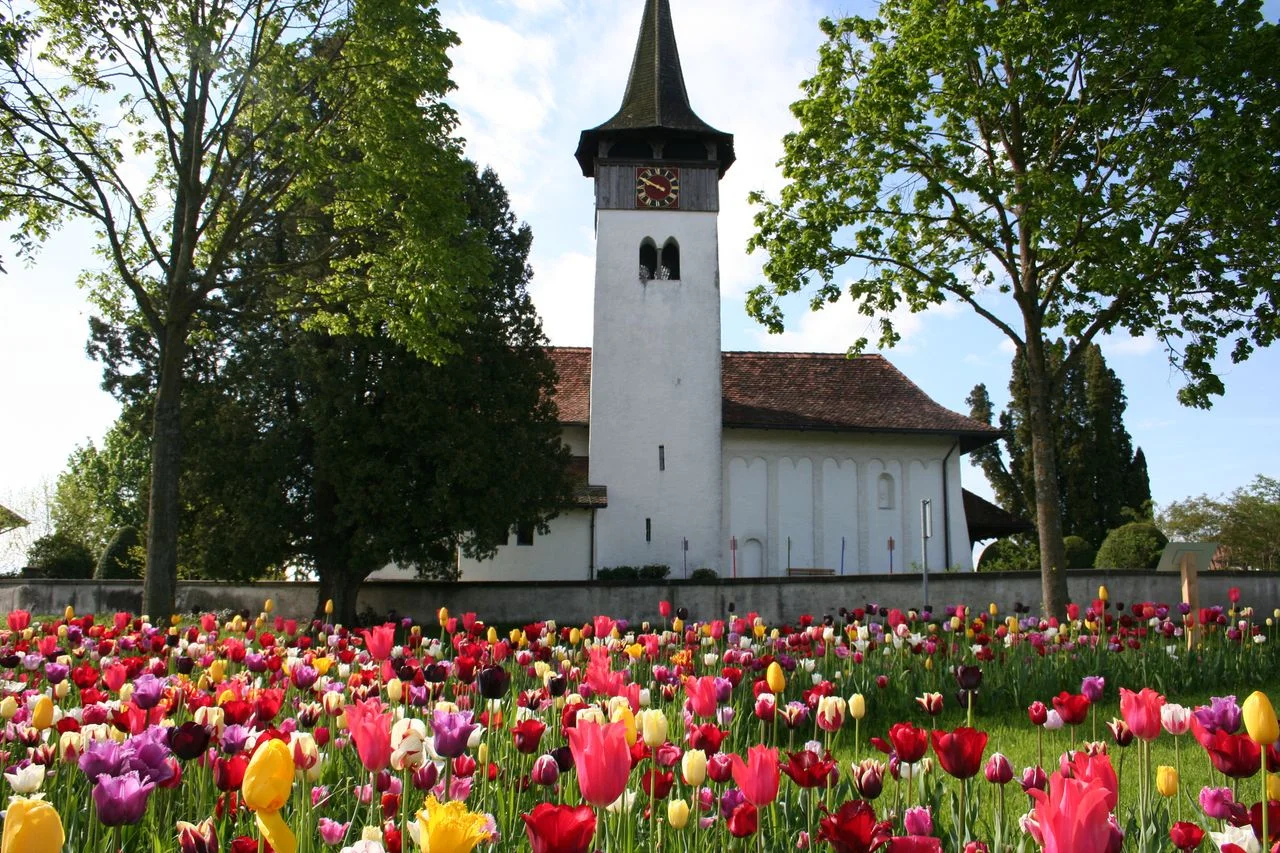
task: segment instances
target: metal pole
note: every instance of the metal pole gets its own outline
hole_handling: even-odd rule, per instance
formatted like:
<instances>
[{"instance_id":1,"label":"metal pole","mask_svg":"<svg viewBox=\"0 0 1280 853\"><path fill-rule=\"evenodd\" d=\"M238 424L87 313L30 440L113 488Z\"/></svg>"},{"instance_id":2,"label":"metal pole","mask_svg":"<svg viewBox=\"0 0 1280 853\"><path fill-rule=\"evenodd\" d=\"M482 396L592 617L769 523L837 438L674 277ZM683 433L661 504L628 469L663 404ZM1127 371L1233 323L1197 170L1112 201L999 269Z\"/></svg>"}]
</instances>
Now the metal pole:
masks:
<instances>
[{"instance_id":1,"label":"metal pole","mask_svg":"<svg viewBox=\"0 0 1280 853\"><path fill-rule=\"evenodd\" d=\"M682 541L683 555L683 575L686 580L688 577L687 563L688 545L688 541L686 536Z\"/></svg>"},{"instance_id":2,"label":"metal pole","mask_svg":"<svg viewBox=\"0 0 1280 853\"><path fill-rule=\"evenodd\" d=\"M840 575L843 576L844 572L846 540L846 539L843 535L842 537L840 567Z\"/></svg>"},{"instance_id":3,"label":"metal pole","mask_svg":"<svg viewBox=\"0 0 1280 853\"><path fill-rule=\"evenodd\" d=\"M922 499L921 504L922 572L924 605L928 606L929 602L928 583L929 576L927 543L931 535L931 499Z\"/></svg>"},{"instance_id":4,"label":"metal pole","mask_svg":"<svg viewBox=\"0 0 1280 853\"><path fill-rule=\"evenodd\" d=\"M789 535L787 538L787 568L789 573L792 566L791 559L791 551L792 545L791 538Z\"/></svg>"}]
</instances>

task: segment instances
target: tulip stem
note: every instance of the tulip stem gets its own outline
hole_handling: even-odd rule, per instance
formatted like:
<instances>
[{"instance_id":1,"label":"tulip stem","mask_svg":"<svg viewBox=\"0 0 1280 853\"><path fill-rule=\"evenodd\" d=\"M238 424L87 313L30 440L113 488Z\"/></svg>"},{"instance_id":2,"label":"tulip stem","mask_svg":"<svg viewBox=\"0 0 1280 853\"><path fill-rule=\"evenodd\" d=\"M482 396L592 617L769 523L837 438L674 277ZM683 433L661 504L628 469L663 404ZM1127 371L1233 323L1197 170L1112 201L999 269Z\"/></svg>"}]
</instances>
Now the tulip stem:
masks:
<instances>
[{"instance_id":1,"label":"tulip stem","mask_svg":"<svg viewBox=\"0 0 1280 853\"><path fill-rule=\"evenodd\" d=\"M1268 793L1267 745L1263 744L1260 749L1261 757L1261 782L1262 786L1261 803L1261 838L1264 851L1270 851L1271 847L1268 823L1268 816L1270 803Z\"/></svg>"}]
</instances>

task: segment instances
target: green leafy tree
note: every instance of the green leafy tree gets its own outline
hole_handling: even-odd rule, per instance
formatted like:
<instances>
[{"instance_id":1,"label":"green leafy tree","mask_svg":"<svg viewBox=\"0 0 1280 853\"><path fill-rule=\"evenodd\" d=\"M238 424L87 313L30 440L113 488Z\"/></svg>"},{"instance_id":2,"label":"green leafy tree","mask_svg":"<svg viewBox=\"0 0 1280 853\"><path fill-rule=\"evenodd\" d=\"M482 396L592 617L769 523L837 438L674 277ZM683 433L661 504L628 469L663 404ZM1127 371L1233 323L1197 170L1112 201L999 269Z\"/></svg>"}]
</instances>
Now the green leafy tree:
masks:
<instances>
[{"instance_id":1,"label":"green leafy tree","mask_svg":"<svg viewBox=\"0 0 1280 853\"><path fill-rule=\"evenodd\" d=\"M1170 537L1183 541L1215 541L1220 543L1231 566L1271 571L1280 566L1280 480L1260 475L1249 485L1215 499L1205 495L1171 503L1159 513L1159 525Z\"/></svg>"},{"instance_id":2,"label":"green leafy tree","mask_svg":"<svg viewBox=\"0 0 1280 853\"><path fill-rule=\"evenodd\" d=\"M28 551L27 565L22 572L24 577L59 579L87 579L93 576L95 560L92 552L82 543L67 534L56 531L34 540Z\"/></svg>"},{"instance_id":3,"label":"green leafy tree","mask_svg":"<svg viewBox=\"0 0 1280 853\"><path fill-rule=\"evenodd\" d=\"M1142 449L1135 452L1123 419L1126 407L1122 381L1108 368L1098 345L1088 345L1079 361L1064 371L1060 394L1053 402L1053 445L1060 472L1059 507L1065 537L1078 537L1096 549L1110 530L1138 517L1149 518L1150 487ZM1013 361L1009 403L998 419L1004 435L1003 446L991 443L970 454L992 485L1001 507L1023 518L1036 517L1036 488L1028 407L1025 363L1017 356ZM976 386L968 398L973 418L992 423L992 408L985 385ZM1065 344L1058 340L1046 348L1052 366L1058 370L1064 358ZM1093 559L1080 563L1078 553L1064 564L1069 568L1091 567Z\"/></svg>"},{"instance_id":4,"label":"green leafy tree","mask_svg":"<svg viewBox=\"0 0 1280 853\"><path fill-rule=\"evenodd\" d=\"M91 441L73 451L68 459L66 469L58 476L50 510L55 529L83 544L94 554L101 554L120 529L126 527L133 529L136 534L146 521L147 478L149 469L145 424L126 411L103 437L101 450Z\"/></svg>"},{"instance_id":5,"label":"green leafy tree","mask_svg":"<svg viewBox=\"0 0 1280 853\"><path fill-rule=\"evenodd\" d=\"M748 297L748 311L775 332L783 327L783 297L807 290L811 309L849 296L866 315L881 317L881 346L897 341L890 311L921 311L948 301L967 307L1007 337L1024 364L1044 608L1061 616L1067 602L1058 458L1053 443L1053 405L1067 374L1101 335L1119 331L1159 338L1187 380L1180 399L1204 407L1225 388L1214 366L1221 345L1237 362L1276 337L1280 191L1276 114L1280 104L1280 39L1275 26L1263 22L1257 2L1129 0L1002 0L995 2L884 0L875 19L825 20L817 70L793 109L801 128L787 137L781 167L788 182L777 201L753 194L760 209L751 248L767 250L766 278ZM1061 336L1067 344L1061 364L1054 366L1048 343Z\"/></svg>"},{"instance_id":6,"label":"green leafy tree","mask_svg":"<svg viewBox=\"0 0 1280 853\"><path fill-rule=\"evenodd\" d=\"M0 26L0 216L18 221L19 251L26 255L66 218L85 218L97 228L105 273L85 277L104 316L142 329L158 369L150 426L150 477L143 609L158 619L172 612L178 563L183 398L193 334L218 296L272 281L306 289L316 265L323 262L326 298L359 292L339 315L316 311L312 319L346 332L381 327L428 359L446 355L450 332L468 325L467 282L487 275L489 259L480 242L458 238L465 232L464 180L455 116L442 98L450 88L446 51L457 39L442 27L434 3L411 0L161 0L37 0L30 10L7 15ZM290 212L323 210L334 227L306 244L309 254L241 268L248 249L267 238L263 223ZM384 234L377 255L345 240L351 229Z\"/></svg>"},{"instance_id":7,"label":"green leafy tree","mask_svg":"<svg viewBox=\"0 0 1280 853\"><path fill-rule=\"evenodd\" d=\"M537 316L527 295L529 228L516 222L497 176L489 171L470 177L463 198L468 210L468 232L488 244L494 272L465 296L478 308L470 325L450 339L455 355L438 363L424 360L384 332L332 334L305 328L317 296L291 302L292 311L263 310L277 299L243 290L211 312L192 351L193 377L184 415L189 444L183 472L185 571L210 579L248 579L295 566L319 578L318 615L325 600L333 599L336 619L354 620L359 586L369 574L393 562L416 567L423 576L455 578L457 551L476 557L491 555L516 523L543 525L568 501L567 459L552 398L555 377ZM96 340L117 392L128 405L146 405L155 379L137 335L128 326L97 325ZM312 237L288 218L275 224L280 252Z\"/></svg>"}]
</instances>

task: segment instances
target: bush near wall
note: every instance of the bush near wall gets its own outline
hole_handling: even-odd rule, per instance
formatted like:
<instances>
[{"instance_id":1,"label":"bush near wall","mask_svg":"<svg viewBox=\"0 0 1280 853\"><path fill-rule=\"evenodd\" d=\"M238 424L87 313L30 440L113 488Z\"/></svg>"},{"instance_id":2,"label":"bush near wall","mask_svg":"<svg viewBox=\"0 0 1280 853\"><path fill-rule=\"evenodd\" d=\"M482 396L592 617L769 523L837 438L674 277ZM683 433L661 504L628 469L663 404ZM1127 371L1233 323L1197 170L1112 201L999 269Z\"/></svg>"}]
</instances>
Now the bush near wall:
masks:
<instances>
[{"instance_id":1,"label":"bush near wall","mask_svg":"<svg viewBox=\"0 0 1280 853\"><path fill-rule=\"evenodd\" d=\"M1095 569L1153 569L1157 567L1161 555L1168 542L1167 538L1152 522L1133 522L1111 530L1099 549L1095 562Z\"/></svg>"},{"instance_id":2,"label":"bush near wall","mask_svg":"<svg viewBox=\"0 0 1280 853\"><path fill-rule=\"evenodd\" d=\"M597 580L664 580L670 575L670 566L663 564L650 564L642 566L627 566L607 567L599 569L597 573Z\"/></svg>"}]
</instances>

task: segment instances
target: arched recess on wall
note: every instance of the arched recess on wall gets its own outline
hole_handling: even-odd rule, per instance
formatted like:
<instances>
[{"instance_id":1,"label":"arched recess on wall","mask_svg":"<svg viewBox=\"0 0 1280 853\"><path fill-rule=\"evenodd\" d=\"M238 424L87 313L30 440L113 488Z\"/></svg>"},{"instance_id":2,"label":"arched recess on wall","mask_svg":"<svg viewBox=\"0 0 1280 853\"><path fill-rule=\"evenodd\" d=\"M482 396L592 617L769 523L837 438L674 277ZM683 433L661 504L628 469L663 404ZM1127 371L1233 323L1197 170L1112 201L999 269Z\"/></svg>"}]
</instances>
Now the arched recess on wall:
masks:
<instances>
[{"instance_id":1,"label":"arched recess on wall","mask_svg":"<svg viewBox=\"0 0 1280 853\"><path fill-rule=\"evenodd\" d=\"M659 263L658 251L655 241L651 238L646 237L641 243L639 249L639 276L642 281L646 281L656 277Z\"/></svg>"},{"instance_id":2,"label":"arched recess on wall","mask_svg":"<svg viewBox=\"0 0 1280 853\"><path fill-rule=\"evenodd\" d=\"M879 509L887 510L891 510L895 508L895 485L893 476L888 473L883 473L878 477L877 484L877 505Z\"/></svg>"},{"instance_id":3,"label":"arched recess on wall","mask_svg":"<svg viewBox=\"0 0 1280 853\"><path fill-rule=\"evenodd\" d=\"M665 273L662 277L676 280L680 279L680 249L677 241L673 237L667 239L663 246L661 254L661 268Z\"/></svg>"}]
</instances>

